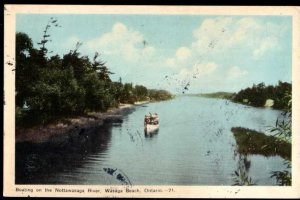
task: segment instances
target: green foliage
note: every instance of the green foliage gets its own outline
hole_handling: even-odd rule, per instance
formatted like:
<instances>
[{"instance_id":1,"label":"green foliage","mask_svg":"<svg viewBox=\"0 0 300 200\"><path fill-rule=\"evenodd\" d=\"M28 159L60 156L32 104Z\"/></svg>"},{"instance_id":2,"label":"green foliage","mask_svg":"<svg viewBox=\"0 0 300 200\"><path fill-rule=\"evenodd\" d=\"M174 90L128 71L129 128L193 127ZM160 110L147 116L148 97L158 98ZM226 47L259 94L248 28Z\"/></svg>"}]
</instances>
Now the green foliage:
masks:
<instances>
[{"instance_id":1,"label":"green foliage","mask_svg":"<svg viewBox=\"0 0 300 200\"><path fill-rule=\"evenodd\" d=\"M249 186L256 185L253 181L252 179L249 175L249 170L251 165L251 161L249 159L248 161L247 155L239 154L238 158L237 169L230 175L232 175L234 179L234 184L232 185L243 186Z\"/></svg>"},{"instance_id":2,"label":"green foliage","mask_svg":"<svg viewBox=\"0 0 300 200\"><path fill-rule=\"evenodd\" d=\"M285 170L281 171L272 171L271 174L271 178L274 177L275 177L278 185L283 186L290 186L291 184L292 176L290 170ZM291 163L290 161L286 161L285 164L287 169L290 169L291 167Z\"/></svg>"},{"instance_id":3,"label":"green foliage","mask_svg":"<svg viewBox=\"0 0 300 200\"><path fill-rule=\"evenodd\" d=\"M134 88L132 83L125 83L122 90L121 95L121 102L124 103L128 103L133 104L136 100L136 98Z\"/></svg>"},{"instance_id":4,"label":"green foliage","mask_svg":"<svg viewBox=\"0 0 300 200\"><path fill-rule=\"evenodd\" d=\"M265 84L261 83L257 85L253 84L252 88L249 87L240 91L236 94L234 95L233 100L233 101L243 103L246 98L248 100L248 104L254 106L258 107L262 107L264 106L267 99L271 99L275 101L274 102L273 108L280 109L284 109L286 104L287 104L287 100L285 98L286 94L291 94L292 89L292 85L290 83L278 81L278 85L274 86L276 87L269 85L271 86L265 86Z\"/></svg>"},{"instance_id":5,"label":"green foliage","mask_svg":"<svg viewBox=\"0 0 300 200\"><path fill-rule=\"evenodd\" d=\"M271 132L275 132L275 136L278 140L279 141L283 141L288 143L291 144L292 130L292 95L287 93L285 93L285 95L282 100L283 104L283 108L282 119L277 118L275 127L271 127L270 130ZM281 171L272 171L271 174L271 178L275 176L278 185L291 185L292 176L291 171L292 170L285 170ZM289 158L284 164L286 165L286 169L290 169L291 167L291 157L289 157Z\"/></svg>"},{"instance_id":6,"label":"green foliage","mask_svg":"<svg viewBox=\"0 0 300 200\"><path fill-rule=\"evenodd\" d=\"M109 104L109 99L105 98L108 96L108 90L106 90L104 81L99 79L98 75L95 73L88 73L84 76L83 81L83 88L84 86L86 92L85 101L85 105L87 110L92 111L104 111L108 109L110 105Z\"/></svg>"},{"instance_id":7,"label":"green foliage","mask_svg":"<svg viewBox=\"0 0 300 200\"><path fill-rule=\"evenodd\" d=\"M146 87L139 85L135 86L131 83L122 84L121 77L119 82L112 82L110 78L111 72L103 61L99 59L100 54L96 52L92 61L86 56L81 56L78 50L82 43L77 43L75 49L71 50L61 58L57 55L50 57L47 47L47 43L51 41L48 31L53 27L59 27L56 20L51 17L45 28L41 41L38 44L40 49L35 49L29 36L24 33L16 33L16 123L17 127L28 127L36 125L46 124L54 120L74 115L80 115L88 112L99 111L103 112L112 107L116 107L121 103L133 103L137 101L147 100L151 98L153 100L166 100L169 93L165 91L156 91L152 90L148 91ZM25 102L29 108L24 108Z\"/></svg>"},{"instance_id":8,"label":"green foliage","mask_svg":"<svg viewBox=\"0 0 300 200\"><path fill-rule=\"evenodd\" d=\"M141 85L136 85L135 87L135 91L137 98L138 96L138 101L143 101L148 100L148 92L147 88Z\"/></svg>"},{"instance_id":9,"label":"green foliage","mask_svg":"<svg viewBox=\"0 0 300 200\"><path fill-rule=\"evenodd\" d=\"M264 134L250 129L239 127L233 127L231 130L234 134L237 143L238 151L241 154L247 155L248 154L258 154L266 156L276 155L280 155L284 158L289 159L291 158L291 144L285 141L279 140L274 136L268 136Z\"/></svg>"},{"instance_id":10,"label":"green foliage","mask_svg":"<svg viewBox=\"0 0 300 200\"><path fill-rule=\"evenodd\" d=\"M237 186L251 186L256 185L253 181L251 177L248 176L246 172L240 169L239 170L235 170L233 174L231 175L234 176L234 184L232 185Z\"/></svg>"},{"instance_id":11,"label":"green foliage","mask_svg":"<svg viewBox=\"0 0 300 200\"><path fill-rule=\"evenodd\" d=\"M292 123L292 98L291 94L287 94L283 97L282 102L284 102L283 107L283 112L282 112L280 117L277 118L276 122L275 127L270 127L269 129L270 131L275 133L275 135L278 139L283 140L289 142L291 142L292 130L291 131Z\"/></svg>"},{"instance_id":12,"label":"green foliage","mask_svg":"<svg viewBox=\"0 0 300 200\"><path fill-rule=\"evenodd\" d=\"M251 130L243 128L232 128L232 132L233 132L238 145L238 152L244 154L261 154L266 156L273 155L279 155L288 160L285 163L287 169L282 171L271 171L271 178L276 178L277 184L280 185L291 185L291 170L287 170L291 167L291 143L292 129L291 131L292 123L292 86L291 84L279 81L277 86L266 86L262 83L241 91L235 95L233 100L239 102L244 103L243 100L248 99L248 104L255 106L264 106L266 99L273 99L274 103L273 107L279 109L283 110L281 116L277 119L274 127L269 127L269 131L275 135L271 136L265 136L264 134Z\"/></svg>"},{"instance_id":13,"label":"green foliage","mask_svg":"<svg viewBox=\"0 0 300 200\"><path fill-rule=\"evenodd\" d=\"M161 101L171 99L173 97L172 94L167 91L163 90L150 89L149 91L148 89L148 94L151 101Z\"/></svg>"},{"instance_id":14,"label":"green foliage","mask_svg":"<svg viewBox=\"0 0 300 200\"><path fill-rule=\"evenodd\" d=\"M279 122L278 118L275 127L271 127L270 130L271 132L275 132L275 137L276 135L277 139L282 140L289 142L291 142L291 137L292 133L291 126L292 121L290 120L282 120Z\"/></svg>"},{"instance_id":15,"label":"green foliage","mask_svg":"<svg viewBox=\"0 0 300 200\"><path fill-rule=\"evenodd\" d=\"M230 129L234 134L237 143L238 151L241 155L256 154L265 155L263 156L279 155L288 160L284 163L287 167L287 169L291 168L291 144L290 142L279 139L275 136L266 136L265 134L252 130L244 128L238 127ZM271 178L275 177L278 185L291 185L291 174L290 170L285 170L281 171L271 171ZM235 171L235 185L248 185L252 181L243 170L239 172Z\"/></svg>"}]
</instances>

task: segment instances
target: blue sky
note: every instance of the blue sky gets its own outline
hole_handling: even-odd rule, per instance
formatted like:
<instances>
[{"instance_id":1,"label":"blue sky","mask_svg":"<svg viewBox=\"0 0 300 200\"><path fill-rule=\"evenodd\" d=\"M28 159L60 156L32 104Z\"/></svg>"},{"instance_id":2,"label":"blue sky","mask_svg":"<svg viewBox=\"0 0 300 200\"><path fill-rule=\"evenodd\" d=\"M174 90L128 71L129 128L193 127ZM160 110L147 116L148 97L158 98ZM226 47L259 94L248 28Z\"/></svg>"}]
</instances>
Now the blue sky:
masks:
<instances>
[{"instance_id":1,"label":"blue sky","mask_svg":"<svg viewBox=\"0 0 300 200\"><path fill-rule=\"evenodd\" d=\"M225 91L236 92L243 88L262 82L275 85L279 80L291 82L292 78L292 22L290 16L220 16L188 15L51 15L17 15L16 31L27 33L35 44L40 41L45 27L51 16L57 19L61 27L52 27L49 32L51 36L52 42L47 44L48 51L53 51L61 56L73 49L78 40L83 43L79 50L82 55L93 56L96 51L101 54L101 59L107 62L108 67L115 73L112 77L113 81L122 77L123 82L130 82L144 85L150 88L165 89L175 93L181 93L184 87L189 83L189 93L195 93Z\"/></svg>"}]
</instances>

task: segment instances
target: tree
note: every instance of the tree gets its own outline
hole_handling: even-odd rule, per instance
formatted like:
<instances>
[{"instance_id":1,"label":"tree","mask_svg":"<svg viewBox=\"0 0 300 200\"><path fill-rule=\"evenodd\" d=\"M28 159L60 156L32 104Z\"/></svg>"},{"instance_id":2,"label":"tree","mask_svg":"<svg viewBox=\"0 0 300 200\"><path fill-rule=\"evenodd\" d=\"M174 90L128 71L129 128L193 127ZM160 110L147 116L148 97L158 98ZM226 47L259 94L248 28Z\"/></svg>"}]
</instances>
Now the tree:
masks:
<instances>
[{"instance_id":1,"label":"tree","mask_svg":"<svg viewBox=\"0 0 300 200\"><path fill-rule=\"evenodd\" d=\"M30 83L34 80L34 76L35 70L33 67L34 65L31 64L31 55L33 51L33 47L32 40L24 33L18 32L16 35L16 89L16 105L22 108L24 104L27 96L29 95L29 87Z\"/></svg>"},{"instance_id":2,"label":"tree","mask_svg":"<svg viewBox=\"0 0 300 200\"><path fill-rule=\"evenodd\" d=\"M275 87L275 91L274 91L276 95L275 94L274 101L274 108L279 108L277 109L285 108L288 103L288 99L289 98L285 97L292 93L292 88L291 84L284 82L279 81L278 84L279 85Z\"/></svg>"},{"instance_id":3,"label":"tree","mask_svg":"<svg viewBox=\"0 0 300 200\"><path fill-rule=\"evenodd\" d=\"M78 42L73 50L71 50L61 58L58 54L50 57L47 47L47 43L51 41L49 31L51 27L59 27L56 19L50 18L46 26L41 40L38 44L39 48L34 48L32 41L28 35L24 33L16 33L16 119L17 127L23 126L44 125L54 120L73 115L80 115L92 111L105 111L109 108L118 106L121 103L133 103L139 99L144 99L148 96L147 88L143 86L139 86L133 87L132 83L123 84L120 77L120 82L112 82L110 76L112 73L107 66L105 62L99 59L100 54L96 52L92 61L86 56L82 56L78 50L82 44ZM22 108L25 103L29 106L26 110Z\"/></svg>"},{"instance_id":4,"label":"tree","mask_svg":"<svg viewBox=\"0 0 300 200\"><path fill-rule=\"evenodd\" d=\"M77 51L80 45L80 43L77 43L75 49L70 51L68 54L64 55L62 61L62 65L64 68L68 68L69 67L73 68L74 74L75 79L80 83L82 82L85 74L89 72L88 71L92 70L92 66L88 58L89 57L80 57L80 53L78 52Z\"/></svg>"},{"instance_id":5,"label":"tree","mask_svg":"<svg viewBox=\"0 0 300 200\"><path fill-rule=\"evenodd\" d=\"M106 82L111 82L111 80L109 76L114 73L110 71L106 65L106 63L101 60L98 59L100 55L98 52L96 52L93 59L93 65L92 63L93 70L97 72L99 76L100 79Z\"/></svg>"},{"instance_id":6,"label":"tree","mask_svg":"<svg viewBox=\"0 0 300 200\"><path fill-rule=\"evenodd\" d=\"M134 93L135 93L134 91L133 84L131 83L125 83L122 91L121 98L121 102L124 103L128 103L133 104L136 100Z\"/></svg>"},{"instance_id":7,"label":"tree","mask_svg":"<svg viewBox=\"0 0 300 200\"><path fill-rule=\"evenodd\" d=\"M245 103L244 100L247 99L247 103L253 106L259 107L263 107L264 106L267 99L273 99L274 103L273 107L277 109L283 109L287 102L283 102L285 95L291 93L292 87L290 83L278 81L278 85L274 86L276 87L272 86L271 85L267 86L263 83L259 83L258 85L253 84L252 88L247 88L240 91L234 96L233 101L238 102Z\"/></svg>"},{"instance_id":8,"label":"tree","mask_svg":"<svg viewBox=\"0 0 300 200\"><path fill-rule=\"evenodd\" d=\"M136 85L135 88L135 92L138 100L146 100L148 96L148 92L147 88L141 85Z\"/></svg>"},{"instance_id":9,"label":"tree","mask_svg":"<svg viewBox=\"0 0 300 200\"><path fill-rule=\"evenodd\" d=\"M112 82L110 85L110 92L113 96L114 102L114 106L116 106L121 102L124 88L123 84L120 82Z\"/></svg>"}]
</instances>

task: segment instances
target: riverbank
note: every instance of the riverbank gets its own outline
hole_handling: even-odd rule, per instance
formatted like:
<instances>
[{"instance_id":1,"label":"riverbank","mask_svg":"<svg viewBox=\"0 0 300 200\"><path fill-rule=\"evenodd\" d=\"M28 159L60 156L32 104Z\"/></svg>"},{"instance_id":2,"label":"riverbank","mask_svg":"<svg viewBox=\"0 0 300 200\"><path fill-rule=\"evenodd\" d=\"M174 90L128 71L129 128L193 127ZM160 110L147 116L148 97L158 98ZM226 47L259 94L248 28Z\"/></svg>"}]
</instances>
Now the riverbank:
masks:
<instances>
[{"instance_id":1,"label":"riverbank","mask_svg":"<svg viewBox=\"0 0 300 200\"><path fill-rule=\"evenodd\" d=\"M106 112L103 113L99 112L88 113L87 115L64 119L59 122L50 124L45 126L39 126L31 128L26 128L20 129L16 128L16 135L15 142L22 142L41 143L48 142L54 138L63 135L67 135L76 132L80 133L84 130L95 127L102 126L106 123L114 122L118 122L118 123L122 122L122 117L127 113L134 109L136 105L128 104L120 104L118 108L114 108L110 109ZM147 102L139 102L138 106L139 105Z\"/></svg>"},{"instance_id":2,"label":"riverbank","mask_svg":"<svg viewBox=\"0 0 300 200\"><path fill-rule=\"evenodd\" d=\"M195 96L207 98L220 99L224 99L230 101L230 102L239 104L249 106L256 108L264 108L277 110L284 111L284 109L282 108L274 108L274 100L272 99L266 99L265 104L262 106L258 106L251 104L252 103L247 100L249 99L245 99L242 101L238 101L234 100L236 94L235 93L225 92L218 92L214 93L208 93L194 94L190 96Z\"/></svg>"},{"instance_id":3,"label":"riverbank","mask_svg":"<svg viewBox=\"0 0 300 200\"><path fill-rule=\"evenodd\" d=\"M237 145L237 149L240 154L258 154L266 156L271 156L278 155L285 159L291 160L291 144L285 141L280 140L277 138L273 136L268 136L263 133L258 132L254 130L249 129L240 127L234 127L230 130L232 131L236 141Z\"/></svg>"},{"instance_id":4,"label":"riverbank","mask_svg":"<svg viewBox=\"0 0 300 200\"><path fill-rule=\"evenodd\" d=\"M233 185L234 179L230 176L238 168L239 156L234 156L235 151L233 134L229 130L237 124L246 124L254 129L259 130L268 125L275 124L277 111L250 108L245 110L234 104L228 104L220 109L220 105L224 105L224 100L215 99L213 103L208 99L187 96L185 97L177 97L173 100L136 106L134 110L123 116L123 123L106 124L102 126L86 130L80 135L80 129L56 142L35 144L25 142L16 144L16 184L75 185L117 185L121 183L102 169L106 168L121 169L129 178L134 176L132 183L136 185L207 185ZM278 156L267 158L263 156L249 156L251 177L258 185L275 185L274 180L270 176L270 171L285 170L284 159ZM161 119L160 131L155 135L143 134L143 118L149 111L158 113ZM160 171L166 171L170 173L158 173L148 161L140 158L150 158L152 163L159 163L167 158L173 158L160 167ZM224 113L230 112L236 110L235 117L227 121L224 117ZM174 166L180 166L180 170L172 170ZM183 180L182 177L194 177ZM222 173L215 173L220 171L222 167Z\"/></svg>"}]
</instances>

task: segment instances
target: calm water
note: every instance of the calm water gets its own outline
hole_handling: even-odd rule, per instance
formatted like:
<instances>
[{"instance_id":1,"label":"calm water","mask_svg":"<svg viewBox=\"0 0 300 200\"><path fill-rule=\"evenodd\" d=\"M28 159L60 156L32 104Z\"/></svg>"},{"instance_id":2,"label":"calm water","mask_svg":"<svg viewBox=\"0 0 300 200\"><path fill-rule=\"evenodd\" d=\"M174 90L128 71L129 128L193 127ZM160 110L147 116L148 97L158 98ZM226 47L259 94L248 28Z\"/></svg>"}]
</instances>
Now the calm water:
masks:
<instances>
[{"instance_id":1,"label":"calm water","mask_svg":"<svg viewBox=\"0 0 300 200\"><path fill-rule=\"evenodd\" d=\"M275 125L276 119L281 113L275 110L255 108L233 103L226 100L212 99L187 96L182 96L166 102L152 103L138 107L129 114L125 116L122 123L85 131L84 136L71 141L66 144L62 142L57 146L46 145L18 144L16 148L16 183L37 184L119 184L130 183L134 185L232 185L235 179L233 175L234 171L240 169L244 170L257 185L274 185L276 180L270 177L270 172L285 169L284 160L278 156L266 157L257 155L243 156L236 153L236 144L230 128L240 126L261 131L265 131L267 127ZM160 118L160 127L158 133L151 135L145 135L143 131L143 116L150 112L157 112Z\"/></svg>"}]
</instances>

